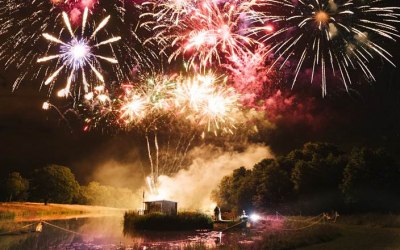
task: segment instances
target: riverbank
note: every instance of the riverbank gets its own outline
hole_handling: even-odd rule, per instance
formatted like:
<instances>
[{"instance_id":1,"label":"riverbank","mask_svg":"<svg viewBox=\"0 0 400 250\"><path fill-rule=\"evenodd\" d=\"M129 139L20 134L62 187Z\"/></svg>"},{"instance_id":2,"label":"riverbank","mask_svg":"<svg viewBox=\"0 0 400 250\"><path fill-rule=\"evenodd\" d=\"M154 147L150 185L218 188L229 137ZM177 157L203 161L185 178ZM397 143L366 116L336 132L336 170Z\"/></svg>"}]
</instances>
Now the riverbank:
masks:
<instances>
[{"instance_id":1,"label":"riverbank","mask_svg":"<svg viewBox=\"0 0 400 250\"><path fill-rule=\"evenodd\" d=\"M314 250L324 249L328 250L339 249L347 249L362 250L366 249L373 250L392 250L399 249L400 243L400 215L390 214L374 214L340 216L336 222L322 220L320 221L316 220L314 225L312 218L306 217L287 217L281 225L274 230L270 228L264 231L262 238L248 249L266 249L276 250L291 249ZM246 247L234 247L230 249L247 249Z\"/></svg>"},{"instance_id":2,"label":"riverbank","mask_svg":"<svg viewBox=\"0 0 400 250\"><path fill-rule=\"evenodd\" d=\"M9 203L0 203L0 220L28 221L43 220L52 220L70 218L84 217L99 216L118 215L122 216L127 209L112 208L108 207L97 206L79 205L61 204L57 204L49 203L47 206L42 203L22 202L11 202Z\"/></svg>"}]
</instances>

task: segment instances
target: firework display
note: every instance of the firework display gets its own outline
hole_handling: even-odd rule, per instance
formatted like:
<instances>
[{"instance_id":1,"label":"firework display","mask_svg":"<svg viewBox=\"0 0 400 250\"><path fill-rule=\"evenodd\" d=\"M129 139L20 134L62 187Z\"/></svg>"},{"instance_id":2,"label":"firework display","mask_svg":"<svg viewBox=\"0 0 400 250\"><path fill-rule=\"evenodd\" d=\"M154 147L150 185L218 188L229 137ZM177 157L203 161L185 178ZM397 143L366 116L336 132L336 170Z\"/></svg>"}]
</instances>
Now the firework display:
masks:
<instances>
[{"instance_id":1,"label":"firework display","mask_svg":"<svg viewBox=\"0 0 400 250\"><path fill-rule=\"evenodd\" d=\"M172 66L166 71L172 70L175 66L183 63L188 73L198 74L197 71L220 70L229 75L241 60L245 60L252 54L265 59L258 62L257 68L265 66L267 58L274 61L265 71L265 76L273 68L290 71L293 84L299 80L299 75L309 74L311 81L320 81L323 95L327 95L327 81L339 77L347 89L352 80L353 73L358 71L364 75L367 80L376 80L370 65L374 58L380 58L394 65L390 52L385 48L386 42L395 41L400 36L395 24L399 22L399 8L387 6L387 1L379 0L314 0L292 1L260 0L223 1L168 0L139 2L118 0L109 1L101 0L74 0L18 1L2 0L0 11L1 24L0 35L4 40L1 46L0 55L7 67L13 65L18 68L25 68L16 80L14 89L25 79L43 77L43 84L48 85L65 70L69 70L69 74L63 75L66 85L57 95L67 96L79 70L84 92L90 92L88 85L96 85L96 81L105 82L104 75L98 68L97 58L115 65L107 68L107 76L114 73L117 77L109 80L122 83L130 80L132 72L136 67L146 71ZM109 48L111 56L95 55L92 49L105 46ZM83 68L89 66L96 78L86 79ZM79 101L83 97L79 88L70 94ZM54 42L60 44L58 54L50 54ZM57 61L57 68L53 68L43 63L52 60ZM43 52L42 34L50 43ZM104 36L100 38L95 36L100 30ZM110 28L105 25L112 17ZM60 18L64 21L65 28L61 26ZM165 66L164 55L169 64ZM102 15L102 22L96 23ZM39 58L43 53L48 56ZM39 66L33 62L42 62ZM67 34L71 36L65 41ZM119 36L116 32L124 33Z\"/></svg>"},{"instance_id":2,"label":"firework display","mask_svg":"<svg viewBox=\"0 0 400 250\"><path fill-rule=\"evenodd\" d=\"M109 22L110 16L101 21L99 25L89 37L77 37L73 31L67 14L63 11L63 17L65 24L71 36L70 42L65 42L48 33L44 33L43 37L50 42L60 45L58 54L46 56L37 60L38 63L41 63L51 61L55 59L60 59L61 64L46 80L44 84L48 85L53 82L65 67L70 72L69 75L66 86L58 92L58 96L63 97L68 97L70 94L72 82L77 79L76 75L80 73L82 76L82 80L83 88L85 93L89 93L89 85L86 77L85 68L89 66L91 70L100 82L104 83L104 78L97 68L93 65L99 65L98 59L100 59L110 63L117 64L118 62L116 59L95 54L93 50L101 46L113 43L119 41L122 37L112 37L104 41L94 42L94 38L99 31ZM88 8L85 8L83 19L81 36L84 36L87 17L88 15Z\"/></svg>"},{"instance_id":3,"label":"firework display","mask_svg":"<svg viewBox=\"0 0 400 250\"><path fill-rule=\"evenodd\" d=\"M206 67L221 63L226 57L247 51L256 44L260 44L256 40L246 34L251 33L253 28L250 24L261 18L261 12L254 10L258 5L256 1L231 2L225 2L219 3L212 1L202 1L198 2L184 1L171 1L166 3L162 3L161 6L156 5L155 12L142 15L145 16L152 16L154 20L146 22L142 24L155 32L155 36L145 42L154 42L162 47L162 53L171 48L172 52L168 57L169 62L176 60L179 55L188 58L188 65L191 67Z\"/></svg>"},{"instance_id":4,"label":"firework display","mask_svg":"<svg viewBox=\"0 0 400 250\"><path fill-rule=\"evenodd\" d=\"M387 45L394 44L400 35L396 25L400 22L400 8L388 6L388 1L381 0L161 0L49 0L0 0L0 59L6 69L13 68L18 72L14 85L14 90L25 81L39 79L49 90L48 100L42 105L45 110L55 108L51 101L55 89L58 96L72 99L73 107L83 119L85 131L108 126L122 130L140 130L146 139L148 155L152 173L148 180L152 189L156 190L159 166L164 165L175 169L182 165L177 153L172 157L169 149L161 150L163 146L158 144L158 136L167 137L181 128L185 133L174 148L183 159L194 137L233 135L236 129L247 121L246 112L261 109L267 113L270 107L279 106L276 100L281 98L283 105L291 105L293 98L287 97L278 89L288 80L292 87L299 81L319 82L323 96L327 95L327 86L329 82L342 81L347 91L354 78L374 81L375 77L372 69L377 59L396 66Z\"/></svg>"},{"instance_id":5,"label":"firework display","mask_svg":"<svg viewBox=\"0 0 400 250\"><path fill-rule=\"evenodd\" d=\"M33 80L42 80L43 86L50 71L56 70L53 63L43 64L37 64L38 59L49 52L54 45L46 42L42 35L46 33L51 34L60 40L69 39L69 31L65 27L63 13L67 14L72 30L78 35L83 28L87 34L94 31L100 21L109 15L111 20L93 40L104 40L109 37L123 37L119 42L102 46L101 53L107 52L108 57L116 58L119 63L111 65L107 69L107 81L123 82L130 74L132 69L138 66L150 68L157 55L149 46L143 48L141 39L136 33L141 31L138 28L138 20L132 12L137 9L134 4L127 4L125 0L27 0L0 0L0 59L6 69L16 70L17 75L13 85L13 90L17 89L22 82ZM88 19L84 23L85 9L88 9ZM53 89L49 88L49 96L53 95ZM128 17L127 12L133 15ZM82 100L83 94L80 98L74 97ZM71 93L77 95L80 93Z\"/></svg>"},{"instance_id":6,"label":"firework display","mask_svg":"<svg viewBox=\"0 0 400 250\"><path fill-rule=\"evenodd\" d=\"M104 85L99 85L95 87L93 92L86 93L83 105L88 111L95 112L94 119L102 118L105 114L109 120L112 113L114 118L110 123L115 126L125 129L137 128L144 131L153 131L162 128L168 127L171 120L177 120L191 124L202 131L203 136L208 133L216 134L225 133L232 133L237 122L235 118L240 111L239 95L233 87L228 87L226 82L227 78L222 76L217 76L211 73L205 74L196 74L195 76L175 75L167 75L143 76L137 83L124 83L116 92L111 94L106 91ZM92 119L87 119L94 126L96 126L96 121ZM94 111L100 111L98 114Z\"/></svg>"},{"instance_id":7,"label":"firework display","mask_svg":"<svg viewBox=\"0 0 400 250\"><path fill-rule=\"evenodd\" d=\"M355 69L360 70L368 80L376 80L369 66L374 57L380 57L389 63L393 65L392 56L381 44L382 40L394 41L400 36L395 24L400 21L398 12L399 8L385 6L387 1L381 0L312 0L296 1L284 0L280 1L270 0L264 0L265 11L262 23L273 26L274 31L265 33L265 27L259 27L257 33L259 33L263 42L271 45L268 52L276 55L275 64L284 66L286 62L294 62L294 84L302 70L311 69L310 79L312 83L315 78L321 79L322 95L327 95L327 86L328 74L334 75L338 73L346 89L352 81L351 71Z\"/></svg>"}]
</instances>

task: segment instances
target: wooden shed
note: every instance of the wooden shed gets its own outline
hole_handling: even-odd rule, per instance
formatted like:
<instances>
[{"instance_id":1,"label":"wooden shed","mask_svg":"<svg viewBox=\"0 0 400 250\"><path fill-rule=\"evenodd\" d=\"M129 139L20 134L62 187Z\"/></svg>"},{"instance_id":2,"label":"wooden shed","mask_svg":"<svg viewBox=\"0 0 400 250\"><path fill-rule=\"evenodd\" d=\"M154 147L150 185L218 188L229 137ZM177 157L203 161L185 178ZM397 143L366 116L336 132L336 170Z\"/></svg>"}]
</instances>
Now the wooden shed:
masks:
<instances>
[{"instance_id":1,"label":"wooden shed","mask_svg":"<svg viewBox=\"0 0 400 250\"><path fill-rule=\"evenodd\" d=\"M177 202L165 200L160 200L158 201L150 201L144 202L145 205L144 214L157 213L161 213L169 215L177 215Z\"/></svg>"}]
</instances>

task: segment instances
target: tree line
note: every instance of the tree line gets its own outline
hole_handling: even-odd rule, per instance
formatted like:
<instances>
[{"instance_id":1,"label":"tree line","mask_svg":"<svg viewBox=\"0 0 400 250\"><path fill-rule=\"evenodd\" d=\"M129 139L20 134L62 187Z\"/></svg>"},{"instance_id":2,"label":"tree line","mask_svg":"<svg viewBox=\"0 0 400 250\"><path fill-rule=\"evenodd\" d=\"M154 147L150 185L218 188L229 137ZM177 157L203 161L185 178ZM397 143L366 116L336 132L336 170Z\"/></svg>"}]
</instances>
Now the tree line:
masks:
<instances>
[{"instance_id":1,"label":"tree line","mask_svg":"<svg viewBox=\"0 0 400 250\"><path fill-rule=\"evenodd\" d=\"M103 185L97 182L91 182L85 186L79 184L70 168L57 165L50 165L39 169L35 169L28 179L23 176L18 172L11 172L8 176L1 180L0 187L0 200L9 202L12 201L25 201L49 203L94 205L127 208L134 206L134 193L129 189L115 187Z\"/></svg>"},{"instance_id":2,"label":"tree line","mask_svg":"<svg viewBox=\"0 0 400 250\"><path fill-rule=\"evenodd\" d=\"M217 189L213 191L213 198L224 210L236 212L258 210L269 212L279 211L288 214L314 214L334 210L346 213L371 212L400 212L400 164L383 149L355 148L349 152L342 151L335 145L324 143L307 143L301 148L292 151L286 155L271 159L265 159L255 165L252 170L241 167L234 170L232 174L223 178Z\"/></svg>"}]
</instances>

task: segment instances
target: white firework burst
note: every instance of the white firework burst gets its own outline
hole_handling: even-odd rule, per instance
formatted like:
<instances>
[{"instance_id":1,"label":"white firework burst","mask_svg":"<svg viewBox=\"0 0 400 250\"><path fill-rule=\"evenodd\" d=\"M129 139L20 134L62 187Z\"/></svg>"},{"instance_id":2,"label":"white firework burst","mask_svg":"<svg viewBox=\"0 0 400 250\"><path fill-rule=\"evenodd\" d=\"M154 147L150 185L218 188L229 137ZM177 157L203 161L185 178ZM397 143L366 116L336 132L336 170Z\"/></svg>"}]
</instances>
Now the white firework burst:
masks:
<instances>
[{"instance_id":1,"label":"white firework burst","mask_svg":"<svg viewBox=\"0 0 400 250\"><path fill-rule=\"evenodd\" d=\"M88 16L88 8L86 8L83 17L81 34L77 35L73 30L67 13L63 12L62 16L65 25L71 36L71 40L66 42L48 33L43 33L43 37L49 42L59 44L59 53L54 55L48 55L37 60L38 63L42 63L57 59L61 61L61 65L45 80L44 84L48 85L54 82L61 72L65 69L70 73L65 87L58 92L58 96L63 97L67 97L71 95L71 86L77 80L77 75L82 74L82 84L85 93L88 93L90 88L85 72L89 69L96 76L97 80L104 84L104 77L96 66L99 65L98 58L112 64L116 64L119 62L114 58L108 57L95 54L95 51L101 46L119 41L122 37L112 37L100 42L96 42L95 39L96 34L104 28L110 20L110 16L103 19L95 29L90 36L85 36L85 28Z\"/></svg>"}]
</instances>

